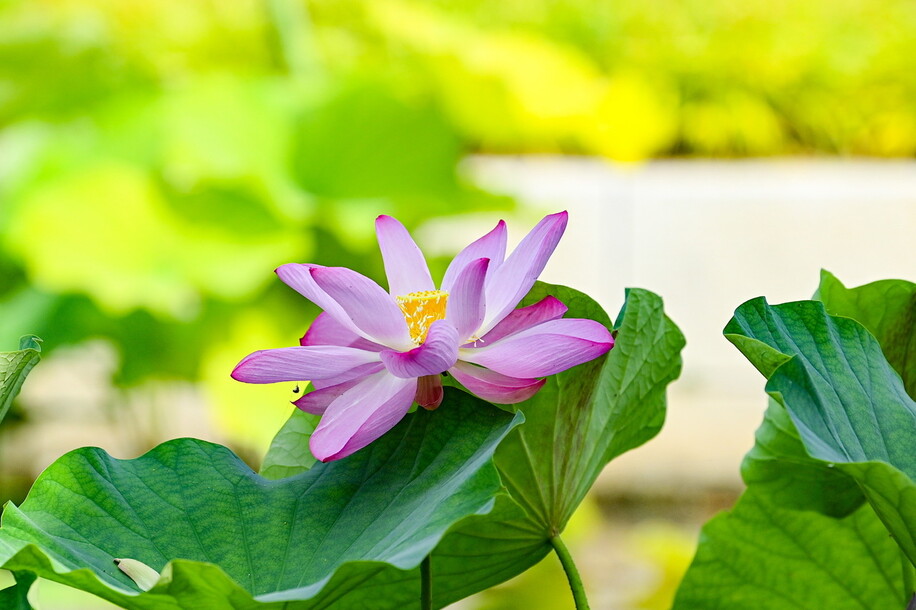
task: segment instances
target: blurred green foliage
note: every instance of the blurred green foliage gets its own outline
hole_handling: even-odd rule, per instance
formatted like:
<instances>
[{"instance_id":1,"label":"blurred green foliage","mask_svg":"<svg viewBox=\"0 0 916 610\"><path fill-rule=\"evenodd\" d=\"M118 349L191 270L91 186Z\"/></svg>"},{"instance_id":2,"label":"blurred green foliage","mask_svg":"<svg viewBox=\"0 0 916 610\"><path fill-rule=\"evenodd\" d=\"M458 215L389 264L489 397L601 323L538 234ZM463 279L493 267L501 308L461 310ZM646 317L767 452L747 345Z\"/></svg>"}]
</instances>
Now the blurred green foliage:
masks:
<instances>
[{"instance_id":1,"label":"blurred green foliage","mask_svg":"<svg viewBox=\"0 0 916 610\"><path fill-rule=\"evenodd\" d=\"M276 279L271 270L280 264L297 261L356 267L377 278L383 277L372 226L377 213L394 214L411 227L428 217L511 206L511 201L482 192L461 180L456 167L468 148L432 98L416 95L370 70L333 71L315 48L305 7L288 0L184 3L178 0L0 2L0 336L16 337L27 330L47 337L46 350L100 336L111 340L122 354L118 382L131 385L151 377L202 380L214 402L226 403L216 420L230 437L264 445L288 416L290 387L253 398L227 377L234 363L253 349L294 344L317 311Z\"/></svg>"},{"instance_id":2,"label":"blurred green foliage","mask_svg":"<svg viewBox=\"0 0 916 610\"><path fill-rule=\"evenodd\" d=\"M510 207L512 202L480 191L462 179L457 163L472 152L549 152L593 154L624 161L668 155L764 155L809 152L912 156L916 149L916 6L910 0L710 1L571 0L514 2L386 0L146 0L2 0L0 13L0 338L35 332L46 339L46 351L101 335L121 350L120 383L133 384L153 376L202 380L230 416L226 425L244 435L262 421L261 444L286 417L284 399L273 415L251 414L250 397L227 377L233 363L252 349L293 344L316 311L272 276L272 267L293 261L352 266L378 279L382 275L371 223L377 213L394 214L412 228L430 217Z\"/></svg>"},{"instance_id":3,"label":"blurred green foliage","mask_svg":"<svg viewBox=\"0 0 916 610\"><path fill-rule=\"evenodd\" d=\"M497 2L478 0L436 0L429 2L398 0L315 0L310 4L322 50L338 69L371 66L419 91L432 92L466 139L482 150L519 152L548 151L597 154L627 161L666 155L746 156L809 153L910 156L916 153L916 75L911 60L916 54L916 6L908 0L748 0L738 3L727 0L612 0L537 0Z\"/></svg>"}]
</instances>

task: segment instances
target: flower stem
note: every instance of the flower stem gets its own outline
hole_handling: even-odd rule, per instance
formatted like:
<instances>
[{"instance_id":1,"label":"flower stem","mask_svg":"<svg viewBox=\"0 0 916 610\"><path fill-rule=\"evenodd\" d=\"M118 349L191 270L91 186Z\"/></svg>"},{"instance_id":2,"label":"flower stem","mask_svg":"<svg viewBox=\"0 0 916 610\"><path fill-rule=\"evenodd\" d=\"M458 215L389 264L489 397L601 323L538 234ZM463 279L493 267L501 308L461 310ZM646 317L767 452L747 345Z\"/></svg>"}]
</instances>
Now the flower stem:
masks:
<instances>
[{"instance_id":1,"label":"flower stem","mask_svg":"<svg viewBox=\"0 0 916 610\"><path fill-rule=\"evenodd\" d=\"M430 556L428 554L423 560L421 564L421 610L432 610L432 589L431 566Z\"/></svg>"},{"instance_id":2,"label":"flower stem","mask_svg":"<svg viewBox=\"0 0 916 610\"><path fill-rule=\"evenodd\" d=\"M579 573L571 555L567 547L558 534L549 539L559 559L566 574L575 604L576 610L589 610L589 606L584 587Z\"/></svg>"}]
</instances>

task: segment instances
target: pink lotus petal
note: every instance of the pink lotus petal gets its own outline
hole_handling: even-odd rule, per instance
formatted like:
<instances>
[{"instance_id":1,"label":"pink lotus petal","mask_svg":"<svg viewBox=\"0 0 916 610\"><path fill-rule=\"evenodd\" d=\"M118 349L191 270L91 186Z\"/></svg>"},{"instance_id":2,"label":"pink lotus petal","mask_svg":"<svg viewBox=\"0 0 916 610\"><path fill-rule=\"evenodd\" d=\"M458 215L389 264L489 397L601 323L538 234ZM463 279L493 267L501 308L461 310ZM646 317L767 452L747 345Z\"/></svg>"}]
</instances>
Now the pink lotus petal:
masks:
<instances>
[{"instance_id":1,"label":"pink lotus petal","mask_svg":"<svg viewBox=\"0 0 916 610\"><path fill-rule=\"evenodd\" d=\"M331 402L362 381L363 377L362 377L320 389L314 389L293 402L294 405L301 410L311 414L322 415Z\"/></svg>"},{"instance_id":2,"label":"pink lotus petal","mask_svg":"<svg viewBox=\"0 0 916 610\"><path fill-rule=\"evenodd\" d=\"M460 355L461 360L481 365L503 374L515 377L541 377L555 374L604 354L612 347L614 342L608 330L596 321L584 319L560 319L549 321L506 338L487 347L462 349Z\"/></svg>"},{"instance_id":3,"label":"pink lotus petal","mask_svg":"<svg viewBox=\"0 0 916 610\"><path fill-rule=\"evenodd\" d=\"M438 374L419 377L417 389L414 401L420 406L428 410L434 410L440 406L444 397L444 392L441 375Z\"/></svg>"},{"instance_id":4,"label":"pink lotus petal","mask_svg":"<svg viewBox=\"0 0 916 610\"><path fill-rule=\"evenodd\" d=\"M315 389L322 389L336 385L365 377L378 372L384 370L384 365L379 359L379 361L361 365L347 371L339 375L325 379L315 379L309 380Z\"/></svg>"},{"instance_id":5,"label":"pink lotus petal","mask_svg":"<svg viewBox=\"0 0 916 610\"><path fill-rule=\"evenodd\" d=\"M309 446L316 458L325 462L342 458L364 447L381 436L397 424L409 410L418 385L416 379L404 379L395 377L385 372L380 372L363 380L329 404L319 424L311 436Z\"/></svg>"},{"instance_id":6,"label":"pink lotus petal","mask_svg":"<svg viewBox=\"0 0 916 610\"><path fill-rule=\"evenodd\" d=\"M484 299L484 284L489 263L489 259L481 258L473 261L466 266L452 287L447 301L446 319L454 325L458 333L459 340L462 342L471 337L480 326L482 322L486 311Z\"/></svg>"},{"instance_id":7,"label":"pink lotus petal","mask_svg":"<svg viewBox=\"0 0 916 610\"><path fill-rule=\"evenodd\" d=\"M482 258L490 259L490 267L491 272L503 263L505 256L507 237L506 225L504 221L500 220L494 229L466 247L455 256L447 269L441 284L441 291L451 292L452 286L466 266L472 261Z\"/></svg>"},{"instance_id":8,"label":"pink lotus petal","mask_svg":"<svg viewBox=\"0 0 916 610\"><path fill-rule=\"evenodd\" d=\"M614 340L609 330L602 324L594 320L579 318L561 318L547 321L518 333L501 341L504 342L516 337L522 337L547 334L562 334L597 342L608 342L613 344Z\"/></svg>"},{"instance_id":9,"label":"pink lotus petal","mask_svg":"<svg viewBox=\"0 0 916 610\"><path fill-rule=\"evenodd\" d=\"M389 286L389 293L393 296L404 296L413 292L435 290L425 258L405 227L393 217L382 215L376 219L376 228L377 238L382 255Z\"/></svg>"},{"instance_id":10,"label":"pink lotus petal","mask_svg":"<svg viewBox=\"0 0 916 610\"><path fill-rule=\"evenodd\" d=\"M546 379L537 379L529 378L523 379L506 376L491 370L460 361L459 361L448 371L451 375L475 395L485 400L498 404L513 404L521 402L533 396L546 383Z\"/></svg>"},{"instance_id":11,"label":"pink lotus petal","mask_svg":"<svg viewBox=\"0 0 916 610\"><path fill-rule=\"evenodd\" d=\"M314 268L311 273L317 285L329 295L344 311L363 337L394 349L407 349L412 343L405 318L395 300L376 283L370 279L352 270L341 267Z\"/></svg>"},{"instance_id":12,"label":"pink lotus petal","mask_svg":"<svg viewBox=\"0 0 916 610\"><path fill-rule=\"evenodd\" d=\"M354 347L370 351L379 351L386 348L361 337L339 322L332 316L326 312L322 312L315 319L304 336L300 340L300 345L304 346L325 345L334 345L348 347Z\"/></svg>"},{"instance_id":13,"label":"pink lotus petal","mask_svg":"<svg viewBox=\"0 0 916 610\"><path fill-rule=\"evenodd\" d=\"M325 379L344 374L359 366L378 361L380 354L354 348L333 346L323 346L301 347L300 346L257 351L247 356L236 366L230 375L236 380L251 383L268 383Z\"/></svg>"},{"instance_id":14,"label":"pink lotus petal","mask_svg":"<svg viewBox=\"0 0 916 610\"><path fill-rule=\"evenodd\" d=\"M406 352L390 350L381 352L380 357L386 368L392 375L402 378L413 378L441 373L454 365L458 357L458 333L454 326L446 320L438 320L431 325L426 339L422 345Z\"/></svg>"},{"instance_id":15,"label":"pink lotus petal","mask_svg":"<svg viewBox=\"0 0 916 610\"><path fill-rule=\"evenodd\" d=\"M488 274L486 288L487 315L479 332L486 333L514 309L518 303L528 292L534 284L557 245L567 225L568 216L565 211L545 217L529 232L503 264Z\"/></svg>"},{"instance_id":16,"label":"pink lotus petal","mask_svg":"<svg viewBox=\"0 0 916 610\"><path fill-rule=\"evenodd\" d=\"M552 296L548 296L540 301L529 306L513 310L491 330L475 344L475 347L484 347L512 335L547 321L561 318L569 310L562 302Z\"/></svg>"},{"instance_id":17,"label":"pink lotus petal","mask_svg":"<svg viewBox=\"0 0 916 610\"><path fill-rule=\"evenodd\" d=\"M339 324L357 335L366 336L353 322L341 306L329 295L319 287L311 275L311 271L322 267L318 265L292 263L279 266L275 271L281 280L319 307L330 316L337 320Z\"/></svg>"}]
</instances>

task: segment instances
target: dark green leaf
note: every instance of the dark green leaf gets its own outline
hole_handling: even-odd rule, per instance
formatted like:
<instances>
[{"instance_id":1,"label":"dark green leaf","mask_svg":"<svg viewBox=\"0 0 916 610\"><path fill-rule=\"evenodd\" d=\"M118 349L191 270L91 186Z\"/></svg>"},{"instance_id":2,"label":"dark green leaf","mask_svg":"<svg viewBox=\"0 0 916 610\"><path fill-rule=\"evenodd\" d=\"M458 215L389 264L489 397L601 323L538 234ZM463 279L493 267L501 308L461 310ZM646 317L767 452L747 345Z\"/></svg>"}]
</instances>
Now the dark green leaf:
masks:
<instances>
[{"instance_id":1,"label":"dark green leaf","mask_svg":"<svg viewBox=\"0 0 916 610\"><path fill-rule=\"evenodd\" d=\"M115 460L99 449L81 449L64 456L43 473L21 507L7 505L0 530L0 568L29 571L91 592L127 608L281 608L344 607L408 607L418 599L419 588L402 591L402 599L381 599L350 606L357 585L379 573L410 580L422 560L452 525L466 516L490 512L502 487L491 460L495 448L509 430L522 420L450 388L447 409L415 412L373 445L341 461L316 465L306 472L275 482L260 477L223 447L190 439L173 440L134 460ZM112 562L116 558L132 559L163 573L158 584L145 593Z\"/></svg>"},{"instance_id":2,"label":"dark green leaf","mask_svg":"<svg viewBox=\"0 0 916 610\"><path fill-rule=\"evenodd\" d=\"M751 338L760 338L794 357L776 370L767 385L767 391L786 407L808 455L821 461L804 465L803 470L835 468L849 476L849 487L844 491L834 485L841 499L857 495L859 487L912 562L916 560L916 457L912 449L916 433L916 406L906 393L899 377L886 361L877 340L853 319L828 316L821 304L810 301L771 307L759 298L740 307L735 318ZM795 498L811 501L803 486L797 485ZM841 479L833 476L832 483L842 483Z\"/></svg>"},{"instance_id":3,"label":"dark green leaf","mask_svg":"<svg viewBox=\"0 0 916 610\"><path fill-rule=\"evenodd\" d=\"M828 315L822 303L807 301L770 306L761 298L742 304L725 330L741 349L748 344L741 339L760 342L790 358L772 373L765 389L787 410L807 455L819 461L804 465L802 472L810 474L812 466L838 469L850 477L848 490L840 491L838 502L853 505L850 500L861 490L912 562L916 563L916 453L913 448L916 437L916 403L907 395L899 375L891 368L874 336L853 319ZM795 499L814 508L801 483L805 477L793 473L787 461L784 473L792 482ZM823 482L837 491L842 478L831 477ZM839 504L827 509L830 514L842 513Z\"/></svg>"},{"instance_id":4,"label":"dark green leaf","mask_svg":"<svg viewBox=\"0 0 916 610\"><path fill-rule=\"evenodd\" d=\"M785 406L793 420L808 453L813 457L849 475L859 487L910 560L916 565L916 453L913 449L916 438L916 404L906 393L899 378L882 357L880 349L872 336L851 319L836 318L838 325L844 322L855 324L865 340L861 354L851 354L865 359L843 363L853 369L851 376L825 383L823 378L814 376L799 359L792 359L777 371L767 385L767 391Z\"/></svg>"},{"instance_id":5,"label":"dark green leaf","mask_svg":"<svg viewBox=\"0 0 916 610\"><path fill-rule=\"evenodd\" d=\"M16 580L16 584L0 591L0 607L4 610L33 610L27 596L32 585L36 579L35 575L28 572L13 573Z\"/></svg>"},{"instance_id":6,"label":"dark green leaf","mask_svg":"<svg viewBox=\"0 0 916 610\"><path fill-rule=\"evenodd\" d=\"M877 338L888 361L901 376L910 397L916 397L916 283L900 280L882 280L851 289L846 288L836 277L826 271L822 271L817 298L822 301L830 314L853 318L862 324Z\"/></svg>"},{"instance_id":7,"label":"dark green leaf","mask_svg":"<svg viewBox=\"0 0 916 610\"><path fill-rule=\"evenodd\" d=\"M742 477L747 485L764 491L770 500L783 507L801 510L814 510L830 516L841 517L848 515L861 505L865 499L860 489L849 475L820 461L811 460L788 413L782 405L771 399L763 422L757 431L755 445L745 457L741 469Z\"/></svg>"},{"instance_id":8,"label":"dark green leaf","mask_svg":"<svg viewBox=\"0 0 916 610\"><path fill-rule=\"evenodd\" d=\"M715 518L704 528L698 552L679 590L674 608L706 609L859 608L877 609L903 607L909 594L904 594L904 575L916 555L914 532L916 528L916 455L912 450L916 432L916 406L904 389L901 378L888 363L876 338L853 318L829 316L822 303L808 301L769 306L762 297L743 304L726 327L726 336L769 378L766 388L772 399L756 443L743 464L742 474L749 487L733 511ZM872 311L867 316L875 329L882 328L881 318Z\"/></svg>"},{"instance_id":9,"label":"dark green leaf","mask_svg":"<svg viewBox=\"0 0 916 610\"><path fill-rule=\"evenodd\" d=\"M25 335L20 338L19 350L34 350L40 352L41 350L41 345L42 340L34 335Z\"/></svg>"},{"instance_id":10,"label":"dark green leaf","mask_svg":"<svg viewBox=\"0 0 916 610\"><path fill-rule=\"evenodd\" d=\"M0 421L2 421L30 371L40 361L40 345L41 339L32 335L25 335L20 340L20 347L18 351L0 353Z\"/></svg>"}]
</instances>

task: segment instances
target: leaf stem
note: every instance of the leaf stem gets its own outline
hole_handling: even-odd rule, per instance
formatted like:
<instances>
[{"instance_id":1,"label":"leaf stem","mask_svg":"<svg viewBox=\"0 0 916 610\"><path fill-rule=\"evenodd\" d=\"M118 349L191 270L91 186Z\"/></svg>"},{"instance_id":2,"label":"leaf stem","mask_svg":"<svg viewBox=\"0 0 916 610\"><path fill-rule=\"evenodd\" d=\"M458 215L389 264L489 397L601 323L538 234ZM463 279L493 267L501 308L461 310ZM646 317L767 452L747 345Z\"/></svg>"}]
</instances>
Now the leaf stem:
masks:
<instances>
[{"instance_id":1,"label":"leaf stem","mask_svg":"<svg viewBox=\"0 0 916 610\"><path fill-rule=\"evenodd\" d=\"M576 610L589 610L589 604L585 592L584 586L579 573L571 555L558 533L549 539L558 557L567 576L575 604Z\"/></svg>"},{"instance_id":2,"label":"leaf stem","mask_svg":"<svg viewBox=\"0 0 916 610\"><path fill-rule=\"evenodd\" d=\"M430 555L427 555L423 560L421 564L421 610L432 610L432 588L431 565Z\"/></svg>"}]
</instances>

